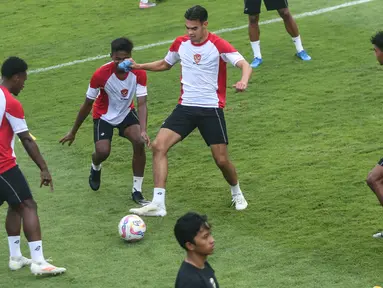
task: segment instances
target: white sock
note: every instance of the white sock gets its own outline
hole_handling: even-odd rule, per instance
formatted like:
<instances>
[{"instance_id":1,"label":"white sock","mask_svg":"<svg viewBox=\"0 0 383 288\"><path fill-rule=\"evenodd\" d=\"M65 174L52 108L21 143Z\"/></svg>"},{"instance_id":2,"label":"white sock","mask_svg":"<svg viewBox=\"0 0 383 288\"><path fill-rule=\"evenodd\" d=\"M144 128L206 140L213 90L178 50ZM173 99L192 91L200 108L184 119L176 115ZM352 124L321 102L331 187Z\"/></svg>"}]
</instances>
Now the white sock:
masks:
<instances>
[{"instance_id":1,"label":"white sock","mask_svg":"<svg viewBox=\"0 0 383 288\"><path fill-rule=\"evenodd\" d=\"M43 251L42 242L41 240L39 241L30 242L28 243L31 255L32 261L36 262L40 262L45 261L45 259L43 255Z\"/></svg>"},{"instance_id":2,"label":"white sock","mask_svg":"<svg viewBox=\"0 0 383 288\"><path fill-rule=\"evenodd\" d=\"M96 165L92 163L92 166L93 170L98 171L102 170L101 169L101 164L97 165Z\"/></svg>"},{"instance_id":3,"label":"white sock","mask_svg":"<svg viewBox=\"0 0 383 288\"><path fill-rule=\"evenodd\" d=\"M20 248L20 236L9 236L8 239L9 249L10 253L10 257L20 257L22 256Z\"/></svg>"},{"instance_id":4,"label":"white sock","mask_svg":"<svg viewBox=\"0 0 383 288\"><path fill-rule=\"evenodd\" d=\"M260 40L252 42L251 43L250 41L252 49L254 54L254 58L262 58L260 47Z\"/></svg>"},{"instance_id":5,"label":"white sock","mask_svg":"<svg viewBox=\"0 0 383 288\"><path fill-rule=\"evenodd\" d=\"M133 192L138 191L142 192L142 185L144 177L141 177L133 176L133 184L132 193L135 193Z\"/></svg>"},{"instance_id":6,"label":"white sock","mask_svg":"<svg viewBox=\"0 0 383 288\"><path fill-rule=\"evenodd\" d=\"M140 0L141 3L148 3L148 0Z\"/></svg>"},{"instance_id":7,"label":"white sock","mask_svg":"<svg viewBox=\"0 0 383 288\"><path fill-rule=\"evenodd\" d=\"M303 50L304 50L301 39L300 35L296 36L298 37L293 37L292 39L295 45L296 49L298 53L302 51Z\"/></svg>"},{"instance_id":8,"label":"white sock","mask_svg":"<svg viewBox=\"0 0 383 288\"><path fill-rule=\"evenodd\" d=\"M153 198L152 202L157 203L155 204L160 204L161 206L165 206L165 191L167 191L163 188L154 188L153 194Z\"/></svg>"},{"instance_id":9,"label":"white sock","mask_svg":"<svg viewBox=\"0 0 383 288\"><path fill-rule=\"evenodd\" d=\"M231 187L231 192L232 196L242 195L242 192L239 185L239 181L236 185L232 186Z\"/></svg>"}]
</instances>

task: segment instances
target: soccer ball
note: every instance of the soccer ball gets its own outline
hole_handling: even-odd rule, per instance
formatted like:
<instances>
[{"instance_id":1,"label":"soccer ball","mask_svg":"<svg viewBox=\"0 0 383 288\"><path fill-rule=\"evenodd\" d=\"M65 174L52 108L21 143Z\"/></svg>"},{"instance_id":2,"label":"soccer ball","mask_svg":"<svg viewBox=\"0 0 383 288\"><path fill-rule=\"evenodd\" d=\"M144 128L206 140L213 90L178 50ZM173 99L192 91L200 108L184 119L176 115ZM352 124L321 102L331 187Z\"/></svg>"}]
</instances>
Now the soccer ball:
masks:
<instances>
[{"instance_id":1,"label":"soccer ball","mask_svg":"<svg viewBox=\"0 0 383 288\"><path fill-rule=\"evenodd\" d=\"M140 240L143 238L146 231L146 225L142 219L139 216L135 215L125 215L120 221L118 227L119 234L121 238L129 242L135 242Z\"/></svg>"}]
</instances>

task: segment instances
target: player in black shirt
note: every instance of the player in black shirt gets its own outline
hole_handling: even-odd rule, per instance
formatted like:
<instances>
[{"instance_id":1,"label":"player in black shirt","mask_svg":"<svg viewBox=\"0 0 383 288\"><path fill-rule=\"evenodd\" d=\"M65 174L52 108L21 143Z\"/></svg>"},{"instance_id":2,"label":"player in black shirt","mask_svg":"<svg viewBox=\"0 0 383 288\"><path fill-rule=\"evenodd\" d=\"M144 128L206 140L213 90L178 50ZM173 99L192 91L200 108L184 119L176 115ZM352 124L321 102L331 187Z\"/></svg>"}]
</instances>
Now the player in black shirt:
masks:
<instances>
[{"instance_id":1,"label":"player in black shirt","mask_svg":"<svg viewBox=\"0 0 383 288\"><path fill-rule=\"evenodd\" d=\"M213 253L214 249L214 239L211 233L211 227L207 220L207 216L202 216L196 213L189 212L177 220L177 222L174 228L175 237L182 248L184 248L187 252L186 258L179 269L175 285L175 288L219 288L219 285L215 276L214 271L207 261L207 257Z\"/></svg>"}]
</instances>

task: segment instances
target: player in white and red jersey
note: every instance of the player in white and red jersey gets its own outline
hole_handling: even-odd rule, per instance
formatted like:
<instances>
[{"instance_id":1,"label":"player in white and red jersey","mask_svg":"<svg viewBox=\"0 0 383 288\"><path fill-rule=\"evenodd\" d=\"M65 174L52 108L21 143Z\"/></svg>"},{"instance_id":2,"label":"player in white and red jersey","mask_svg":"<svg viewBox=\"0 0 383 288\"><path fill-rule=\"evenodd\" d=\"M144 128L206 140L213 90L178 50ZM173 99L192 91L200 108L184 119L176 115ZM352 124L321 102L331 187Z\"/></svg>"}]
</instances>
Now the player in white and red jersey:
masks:
<instances>
[{"instance_id":1,"label":"player in white and red jersey","mask_svg":"<svg viewBox=\"0 0 383 288\"><path fill-rule=\"evenodd\" d=\"M10 270L18 270L24 266L31 265L31 272L34 274L61 274L67 270L64 268L56 267L47 262L44 258L41 237L41 231L37 209L37 205L33 198L31 191L26 180L17 164L14 150L15 134L19 137L25 149L41 171L40 175L41 179L40 185L50 186L53 192L53 185L51 176L46 163L43 158L36 143L31 137L25 120L23 108L21 104L13 95L17 96L24 87L24 83L27 78L27 63L18 57L10 57L3 64L1 68L2 82L0 86L0 206L5 200L9 206L7 214L5 227L8 235L8 241L10 253L9 266ZM20 242L21 222L23 222L24 233L28 241L30 251L32 260L22 256L20 248Z\"/></svg>"},{"instance_id":2,"label":"player in white and red jersey","mask_svg":"<svg viewBox=\"0 0 383 288\"><path fill-rule=\"evenodd\" d=\"M131 57L133 47L133 43L127 38L117 38L111 44L111 57L113 61L101 66L92 76L86 95L85 101L81 107L74 124L69 133L59 141L63 144L67 142L70 146L75 139L76 133L93 108L94 133L95 151L92 156L92 162L89 179L89 184L92 190L96 191L99 189L101 181L101 163L107 159L111 150L111 144L114 128L118 129L119 136L127 138L133 144L133 155L132 159L133 177L132 199L137 203L143 205L149 203L144 198L142 194L142 185L146 161L145 144L150 144L150 140L146 132L147 124L147 107L146 103L147 89L147 79L146 72L142 70L137 70L126 72L118 68L118 64ZM134 97L137 96L138 108L138 115L134 108Z\"/></svg>"},{"instance_id":3,"label":"player in white and red jersey","mask_svg":"<svg viewBox=\"0 0 383 288\"><path fill-rule=\"evenodd\" d=\"M198 128L207 145L210 146L214 160L222 172L224 177L231 187L232 202L237 210L247 209L247 203L240 188L235 168L229 159L227 150L228 140L223 110L226 102L226 61L242 70L242 78L234 86L238 92L244 91L247 87L251 72L251 67L242 56L230 43L208 31L207 26L208 13L205 8L198 5L187 10L185 14L187 35L179 37L172 44L165 59L151 63L137 64L132 60L132 68L154 71L162 71L171 69L176 63L180 62L182 71L181 86L181 95L178 104L172 113L165 121L152 145L154 177L155 184L153 202L147 206L137 209L131 209L130 212L146 216L166 216L165 199L165 187L168 170L167 153L171 147L189 135L194 129Z\"/></svg>"}]
</instances>

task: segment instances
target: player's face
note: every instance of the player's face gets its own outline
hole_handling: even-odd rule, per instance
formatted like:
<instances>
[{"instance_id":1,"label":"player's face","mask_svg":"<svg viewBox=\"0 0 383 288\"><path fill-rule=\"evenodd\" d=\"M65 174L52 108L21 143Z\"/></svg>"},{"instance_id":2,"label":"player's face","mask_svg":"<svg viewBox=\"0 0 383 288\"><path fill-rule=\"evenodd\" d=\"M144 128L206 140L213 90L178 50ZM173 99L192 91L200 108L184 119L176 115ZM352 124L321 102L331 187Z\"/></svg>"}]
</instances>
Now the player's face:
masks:
<instances>
[{"instance_id":1,"label":"player's face","mask_svg":"<svg viewBox=\"0 0 383 288\"><path fill-rule=\"evenodd\" d=\"M209 255L213 253L214 251L215 241L211 233L211 230L206 228L207 227L202 227L201 229L195 237L194 240L195 243L193 251L201 255Z\"/></svg>"},{"instance_id":2,"label":"player's face","mask_svg":"<svg viewBox=\"0 0 383 288\"><path fill-rule=\"evenodd\" d=\"M206 21L202 23L198 20L186 20L186 22L185 26L189 37L192 43L199 43L203 41L205 36L206 36L208 22Z\"/></svg>"},{"instance_id":3,"label":"player's face","mask_svg":"<svg viewBox=\"0 0 383 288\"><path fill-rule=\"evenodd\" d=\"M12 87L10 92L14 95L17 96L24 87L25 82L27 79L27 74L26 72L22 72L17 74L12 77Z\"/></svg>"},{"instance_id":4,"label":"player's face","mask_svg":"<svg viewBox=\"0 0 383 288\"><path fill-rule=\"evenodd\" d=\"M127 59L131 58L131 54L126 51L116 51L111 54L111 57L117 68L118 66L118 64L122 62L126 59Z\"/></svg>"},{"instance_id":5,"label":"player's face","mask_svg":"<svg viewBox=\"0 0 383 288\"><path fill-rule=\"evenodd\" d=\"M381 50L376 46L374 46L375 52L378 62L382 65L383 65L383 51Z\"/></svg>"}]
</instances>

